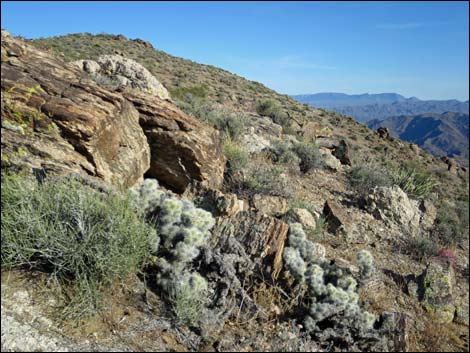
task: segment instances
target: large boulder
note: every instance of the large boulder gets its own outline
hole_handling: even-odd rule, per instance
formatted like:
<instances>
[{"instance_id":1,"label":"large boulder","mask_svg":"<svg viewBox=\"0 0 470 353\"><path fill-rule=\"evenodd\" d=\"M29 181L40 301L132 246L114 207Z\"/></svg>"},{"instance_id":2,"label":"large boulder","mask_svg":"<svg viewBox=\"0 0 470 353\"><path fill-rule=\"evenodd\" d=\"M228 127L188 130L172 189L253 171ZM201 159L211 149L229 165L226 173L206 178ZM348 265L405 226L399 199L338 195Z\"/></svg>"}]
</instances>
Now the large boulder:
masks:
<instances>
[{"instance_id":1,"label":"large boulder","mask_svg":"<svg viewBox=\"0 0 470 353\"><path fill-rule=\"evenodd\" d=\"M448 323L453 321L456 309L453 302L453 290L455 286L455 276L451 262L437 258L433 258L428 264L426 269L423 274L423 289L424 293L423 298L423 305L426 310L435 314L437 319L439 322Z\"/></svg>"},{"instance_id":2,"label":"large boulder","mask_svg":"<svg viewBox=\"0 0 470 353\"><path fill-rule=\"evenodd\" d=\"M205 183L207 187L218 188L222 185L225 162L218 136L217 130L186 114L170 102L136 90L125 90L121 93L137 108L140 117L139 122L146 136L151 152L151 160L149 169L146 176L158 179L161 184L179 193L183 193L193 180Z\"/></svg>"},{"instance_id":3,"label":"large boulder","mask_svg":"<svg viewBox=\"0 0 470 353\"><path fill-rule=\"evenodd\" d=\"M34 48L22 40L11 36L7 31L2 31L1 38L2 55L1 62L1 118L2 168L25 169L38 169L48 173L64 174L75 172L89 175L117 185L130 186L142 179L150 164L150 150L145 136L139 125L139 113L122 95L110 92L100 87L81 72L50 55Z\"/></svg>"},{"instance_id":4,"label":"large boulder","mask_svg":"<svg viewBox=\"0 0 470 353\"><path fill-rule=\"evenodd\" d=\"M86 72L98 82L108 83L113 85L120 86L130 87L158 97L162 99L171 99L167 90L145 67L133 60L119 55L101 55L96 61L92 60L80 60L70 63Z\"/></svg>"},{"instance_id":5,"label":"large boulder","mask_svg":"<svg viewBox=\"0 0 470 353\"><path fill-rule=\"evenodd\" d=\"M397 225L403 230L409 231L411 235L416 235L419 229L421 214L418 203L417 201L409 199L406 193L399 187L395 185L392 187L376 187L371 194L366 197L366 207L370 213L374 215L377 218L392 226Z\"/></svg>"},{"instance_id":6,"label":"large boulder","mask_svg":"<svg viewBox=\"0 0 470 353\"><path fill-rule=\"evenodd\" d=\"M347 228L350 218L348 214L342 205L338 202L332 199L330 199L325 202L323 210L323 214L327 222L327 230L335 235L338 230Z\"/></svg>"}]
</instances>

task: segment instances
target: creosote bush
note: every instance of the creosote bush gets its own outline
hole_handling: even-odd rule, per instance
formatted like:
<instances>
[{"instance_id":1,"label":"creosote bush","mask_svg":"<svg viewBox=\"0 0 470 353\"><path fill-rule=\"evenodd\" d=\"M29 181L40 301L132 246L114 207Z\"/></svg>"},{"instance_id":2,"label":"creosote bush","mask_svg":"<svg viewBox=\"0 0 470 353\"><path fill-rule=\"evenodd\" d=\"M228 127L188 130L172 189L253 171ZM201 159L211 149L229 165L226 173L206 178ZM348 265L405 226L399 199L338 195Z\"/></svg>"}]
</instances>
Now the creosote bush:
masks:
<instances>
[{"instance_id":1,"label":"creosote bush","mask_svg":"<svg viewBox=\"0 0 470 353\"><path fill-rule=\"evenodd\" d=\"M436 255L438 250L438 246L434 240L428 237L420 235L415 237L408 237L405 246L405 252L410 255L415 259L419 261L422 261Z\"/></svg>"},{"instance_id":2,"label":"creosote bush","mask_svg":"<svg viewBox=\"0 0 470 353\"><path fill-rule=\"evenodd\" d=\"M73 294L63 312L74 319L80 319L88 314L93 314L99 307L99 289L139 271L148 254L150 240L156 238L155 230L145 224L143 217L137 213L128 197L117 193L109 194L102 193L70 177L66 178L46 177L40 185L36 180L21 176L3 174L1 182L1 227L2 267L8 268L24 266L49 273L68 288L73 285Z\"/></svg>"}]
</instances>

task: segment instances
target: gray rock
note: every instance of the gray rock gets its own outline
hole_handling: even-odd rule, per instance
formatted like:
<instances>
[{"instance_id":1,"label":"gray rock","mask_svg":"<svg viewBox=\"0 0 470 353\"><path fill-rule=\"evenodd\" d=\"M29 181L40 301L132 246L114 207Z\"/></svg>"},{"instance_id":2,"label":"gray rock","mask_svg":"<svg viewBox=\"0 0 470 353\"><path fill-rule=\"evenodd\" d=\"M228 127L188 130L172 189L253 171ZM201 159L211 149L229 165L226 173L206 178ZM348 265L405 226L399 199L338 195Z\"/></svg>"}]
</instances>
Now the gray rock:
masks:
<instances>
[{"instance_id":1,"label":"gray rock","mask_svg":"<svg viewBox=\"0 0 470 353\"><path fill-rule=\"evenodd\" d=\"M304 229L315 229L316 227L316 222L315 218L307 209L301 208L295 208L290 210L289 211L287 215L289 220L288 221L301 223Z\"/></svg>"},{"instance_id":2,"label":"gray rock","mask_svg":"<svg viewBox=\"0 0 470 353\"><path fill-rule=\"evenodd\" d=\"M374 188L373 193L366 197L366 207L370 213L374 215L377 218L382 220L389 225L398 225L403 229L409 231L412 235L416 235L419 229L421 214L417 201L409 199L406 193L399 187L395 185L392 187L378 187Z\"/></svg>"},{"instance_id":3,"label":"gray rock","mask_svg":"<svg viewBox=\"0 0 470 353\"><path fill-rule=\"evenodd\" d=\"M162 99L170 100L170 96L167 90L145 67L133 60L119 55L101 55L96 61L90 60L80 60L70 63L73 65L86 72L98 81L108 79L120 86L130 87L151 94L155 95Z\"/></svg>"},{"instance_id":4,"label":"gray rock","mask_svg":"<svg viewBox=\"0 0 470 353\"><path fill-rule=\"evenodd\" d=\"M328 168L334 171L338 171L341 170L341 164L340 160L335 157L332 153L332 151L326 148L320 148L319 151L322 156L323 160L323 164Z\"/></svg>"},{"instance_id":5,"label":"gray rock","mask_svg":"<svg viewBox=\"0 0 470 353\"><path fill-rule=\"evenodd\" d=\"M450 262L437 258L433 258L428 264L423 274L423 288L424 292L423 301L424 308L429 312L433 312L439 322L446 323L452 322L454 318L455 310L456 309L453 302L453 291L455 284L455 277L453 268Z\"/></svg>"},{"instance_id":6,"label":"gray rock","mask_svg":"<svg viewBox=\"0 0 470 353\"><path fill-rule=\"evenodd\" d=\"M270 216L279 217L283 215L287 212L288 208L287 200L284 198L278 196L264 195L257 194L252 197L252 203L255 208L265 214Z\"/></svg>"}]
</instances>

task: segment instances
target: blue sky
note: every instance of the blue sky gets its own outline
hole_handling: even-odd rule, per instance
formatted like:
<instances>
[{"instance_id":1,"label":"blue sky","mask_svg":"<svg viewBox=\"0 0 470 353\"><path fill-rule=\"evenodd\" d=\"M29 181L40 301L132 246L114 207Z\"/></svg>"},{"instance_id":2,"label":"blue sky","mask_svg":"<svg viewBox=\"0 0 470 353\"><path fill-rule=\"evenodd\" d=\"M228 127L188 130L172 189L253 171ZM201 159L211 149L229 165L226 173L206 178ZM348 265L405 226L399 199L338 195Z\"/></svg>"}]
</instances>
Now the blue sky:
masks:
<instances>
[{"instance_id":1,"label":"blue sky","mask_svg":"<svg viewBox=\"0 0 470 353\"><path fill-rule=\"evenodd\" d=\"M326 92L342 92L351 94L393 92L425 99L456 99L467 100L469 96L469 2L186 2L25 2L1 1L1 26L16 35L33 38L80 32L123 34L129 38L141 38L149 41L157 48L173 55L220 67L249 79L258 81L282 93L295 94Z\"/></svg>"}]
</instances>

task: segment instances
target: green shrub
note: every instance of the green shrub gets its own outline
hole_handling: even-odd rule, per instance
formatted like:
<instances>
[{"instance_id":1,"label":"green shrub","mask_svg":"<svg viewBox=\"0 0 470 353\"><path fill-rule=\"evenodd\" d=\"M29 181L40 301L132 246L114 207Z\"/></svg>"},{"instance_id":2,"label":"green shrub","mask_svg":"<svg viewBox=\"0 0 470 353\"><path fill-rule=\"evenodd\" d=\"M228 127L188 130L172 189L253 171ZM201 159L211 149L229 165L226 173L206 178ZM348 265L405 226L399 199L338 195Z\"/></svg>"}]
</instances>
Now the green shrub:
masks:
<instances>
[{"instance_id":1,"label":"green shrub","mask_svg":"<svg viewBox=\"0 0 470 353\"><path fill-rule=\"evenodd\" d=\"M241 183L241 188L252 194L262 194L286 197L290 197L292 194L292 190L288 178L284 175L285 169L281 166L275 166L264 163L251 163L249 167L246 171L246 177Z\"/></svg>"},{"instance_id":2,"label":"green shrub","mask_svg":"<svg viewBox=\"0 0 470 353\"><path fill-rule=\"evenodd\" d=\"M212 126L221 132L223 138L229 137L233 140L238 141L245 129L245 125L246 117L239 113L234 113L220 105L211 104L198 100L188 102L178 102L180 109L202 121Z\"/></svg>"},{"instance_id":3,"label":"green shrub","mask_svg":"<svg viewBox=\"0 0 470 353\"><path fill-rule=\"evenodd\" d=\"M195 98L203 99L207 97L208 93L208 89L206 85L199 85L201 86L183 87L178 87L174 89L170 90L170 95L171 93L172 98L179 100L186 101L191 100Z\"/></svg>"},{"instance_id":4,"label":"green shrub","mask_svg":"<svg viewBox=\"0 0 470 353\"><path fill-rule=\"evenodd\" d=\"M410 255L417 260L421 261L437 254L438 247L435 241L427 237L421 236L415 237L408 237L405 246L405 252Z\"/></svg>"},{"instance_id":5,"label":"green shrub","mask_svg":"<svg viewBox=\"0 0 470 353\"><path fill-rule=\"evenodd\" d=\"M312 169L317 168L321 168L323 165L323 158L318 148L315 144L311 143L304 142L300 142L293 146L293 150L300 159L300 170L305 173Z\"/></svg>"},{"instance_id":6,"label":"green shrub","mask_svg":"<svg viewBox=\"0 0 470 353\"><path fill-rule=\"evenodd\" d=\"M283 111L281 107L278 103L271 100L266 100L258 103L256 110L259 115L266 116L270 117L274 122L286 128L290 125L290 120L288 114Z\"/></svg>"},{"instance_id":7,"label":"green shrub","mask_svg":"<svg viewBox=\"0 0 470 353\"><path fill-rule=\"evenodd\" d=\"M446 245L456 245L468 238L469 230L469 203L462 201L458 201L454 204L447 202L443 202L438 209L435 222L436 226L437 237Z\"/></svg>"},{"instance_id":8,"label":"green shrub","mask_svg":"<svg viewBox=\"0 0 470 353\"><path fill-rule=\"evenodd\" d=\"M249 158L249 153L231 139L227 138L223 144L223 152L228 161L229 169L231 173L235 172L240 171L246 168L249 162L250 156Z\"/></svg>"},{"instance_id":9,"label":"green shrub","mask_svg":"<svg viewBox=\"0 0 470 353\"><path fill-rule=\"evenodd\" d=\"M280 141L273 142L271 147L274 154L274 158L275 163L283 164L287 166L292 170L299 170L299 165L300 167L301 160L297 154L293 150L291 145L285 142Z\"/></svg>"},{"instance_id":10,"label":"green shrub","mask_svg":"<svg viewBox=\"0 0 470 353\"><path fill-rule=\"evenodd\" d=\"M370 164L365 164L356 166L350 169L348 173L348 181L350 186L361 195L363 196L370 193L375 187L392 186L392 181L387 170L382 167Z\"/></svg>"},{"instance_id":11,"label":"green shrub","mask_svg":"<svg viewBox=\"0 0 470 353\"><path fill-rule=\"evenodd\" d=\"M61 283L72 285L74 295L65 311L77 319L85 315L94 313L99 306L98 290L139 270L149 251L149 239L156 236L155 231L145 224L141 216L136 213L129 199L122 195L101 193L71 178L53 179L48 177L40 184L33 180L15 175L2 175L1 188L1 234L1 258L2 268L25 267L48 272Z\"/></svg>"}]
</instances>

